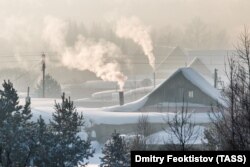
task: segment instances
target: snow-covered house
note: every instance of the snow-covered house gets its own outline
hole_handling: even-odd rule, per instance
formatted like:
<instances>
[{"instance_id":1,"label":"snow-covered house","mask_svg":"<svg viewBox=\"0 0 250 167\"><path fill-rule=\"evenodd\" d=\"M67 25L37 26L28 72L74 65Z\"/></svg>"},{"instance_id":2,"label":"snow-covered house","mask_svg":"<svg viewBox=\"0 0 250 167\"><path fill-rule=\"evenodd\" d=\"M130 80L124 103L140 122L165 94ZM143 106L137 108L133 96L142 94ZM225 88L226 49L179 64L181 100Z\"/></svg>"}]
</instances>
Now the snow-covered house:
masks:
<instances>
[{"instance_id":1,"label":"snow-covered house","mask_svg":"<svg viewBox=\"0 0 250 167\"><path fill-rule=\"evenodd\" d=\"M210 109L211 105L215 105L219 102L221 102L220 92L216 89L205 79L196 71L188 66L184 68L180 68L161 84L157 86L154 90L142 98L134 102L126 104L122 106L116 106L107 108L107 110L116 111L156 111L159 106L164 108L169 107L175 108L177 104L178 105L182 105L184 99L185 104L188 103L188 106L199 109L195 111L202 111L202 108L208 110Z\"/></svg>"},{"instance_id":2,"label":"snow-covered house","mask_svg":"<svg viewBox=\"0 0 250 167\"><path fill-rule=\"evenodd\" d=\"M151 92L147 101L144 106L154 105L160 103L179 103L183 102L183 97L185 102L192 104L197 104L204 105L208 106L217 104L217 103L219 99L219 92L202 77L198 72L191 68L180 68L166 80L156 89L152 92Z\"/></svg>"},{"instance_id":3,"label":"snow-covered house","mask_svg":"<svg viewBox=\"0 0 250 167\"><path fill-rule=\"evenodd\" d=\"M179 69L175 72L167 79L159 85L149 93L140 99L136 101L119 106L120 105L115 106L100 108L105 114L110 113L111 115L107 116L110 120L107 122L103 122L100 124L96 124L93 128L97 135L97 139L101 141L105 141L109 135L113 132L114 129L121 133L128 134L133 134L136 127L136 119L132 122L130 121L134 120L129 116L139 114L145 114L149 115L149 119L154 130L153 134L158 132L158 131L162 130L162 126L164 122L163 118L165 114L169 114L170 117L183 106L183 98L184 96L185 106L188 101L188 111L193 113L192 120L199 125L206 126L210 121L209 117L207 113L211 111L211 105L216 105L218 102L221 103L220 92L207 82L198 72L193 69L189 67ZM97 115L92 118L97 120ZM102 115L101 121L105 120ZM129 119L125 122L123 122L127 118ZM207 120L204 122L199 122L199 121Z\"/></svg>"}]
</instances>

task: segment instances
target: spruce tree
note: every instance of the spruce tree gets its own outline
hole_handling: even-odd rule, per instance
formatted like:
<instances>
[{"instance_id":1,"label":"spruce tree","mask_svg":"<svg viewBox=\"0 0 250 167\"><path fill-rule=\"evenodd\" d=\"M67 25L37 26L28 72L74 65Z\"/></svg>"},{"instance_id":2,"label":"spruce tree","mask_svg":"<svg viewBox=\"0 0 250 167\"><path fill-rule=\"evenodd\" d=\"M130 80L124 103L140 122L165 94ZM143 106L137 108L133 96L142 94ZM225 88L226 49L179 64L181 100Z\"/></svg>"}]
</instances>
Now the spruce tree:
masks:
<instances>
[{"instance_id":1,"label":"spruce tree","mask_svg":"<svg viewBox=\"0 0 250 167\"><path fill-rule=\"evenodd\" d=\"M59 97L61 94L61 86L58 81L57 81L50 75L46 75L45 78L45 96L51 98L55 97ZM35 93L38 97L42 97L43 93L43 82L44 81L40 80L36 87L35 92Z\"/></svg>"},{"instance_id":2,"label":"spruce tree","mask_svg":"<svg viewBox=\"0 0 250 167\"><path fill-rule=\"evenodd\" d=\"M70 98L66 99L64 93L63 94L62 99L62 103L55 103L55 109L56 111L53 115L53 119L50 123L53 131L55 144L52 148L51 152L52 156L53 166L64 167L70 167L78 165L79 163L83 166L87 164L84 162L84 159L88 159L91 156L93 156L93 151L91 148L90 140L83 140L76 134L80 131L79 127L84 126L83 115L78 113L73 103Z\"/></svg>"},{"instance_id":3,"label":"spruce tree","mask_svg":"<svg viewBox=\"0 0 250 167\"><path fill-rule=\"evenodd\" d=\"M129 167L130 165L130 160L129 147L128 147L126 142L120 135L120 134L115 131L116 132L112 133L111 139L108 140L105 145L103 149L102 148L102 153L105 155L99 159L101 159L101 162L100 167Z\"/></svg>"}]
</instances>

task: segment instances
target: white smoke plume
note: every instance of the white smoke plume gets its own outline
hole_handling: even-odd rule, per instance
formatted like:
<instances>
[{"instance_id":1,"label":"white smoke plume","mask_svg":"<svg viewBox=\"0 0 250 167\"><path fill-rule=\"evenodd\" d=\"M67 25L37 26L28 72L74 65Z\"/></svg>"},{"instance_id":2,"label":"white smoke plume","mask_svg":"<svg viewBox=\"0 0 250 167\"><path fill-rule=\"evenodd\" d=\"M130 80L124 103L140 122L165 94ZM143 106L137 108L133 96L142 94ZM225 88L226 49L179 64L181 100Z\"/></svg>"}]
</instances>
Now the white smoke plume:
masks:
<instances>
[{"instance_id":1,"label":"white smoke plume","mask_svg":"<svg viewBox=\"0 0 250 167\"><path fill-rule=\"evenodd\" d=\"M66 40L65 38L67 33L68 27L67 23L64 21L55 17L47 16L44 20L45 27L43 30L43 32L42 37L45 42L49 44L49 47L54 51L60 53L65 49L66 45Z\"/></svg>"},{"instance_id":2,"label":"white smoke plume","mask_svg":"<svg viewBox=\"0 0 250 167\"><path fill-rule=\"evenodd\" d=\"M118 37L123 38L131 39L136 43L142 47L144 53L148 58L150 66L155 70L155 57L153 53L153 49L152 40L149 33L149 27L146 26L142 24L142 23L139 19L135 17L130 17L132 18L123 18L118 21L116 25L115 32Z\"/></svg>"},{"instance_id":3,"label":"white smoke plume","mask_svg":"<svg viewBox=\"0 0 250 167\"><path fill-rule=\"evenodd\" d=\"M110 81L117 82L121 90L123 89L125 82L127 78L121 71L120 66L117 60L123 57L121 50L114 44L110 42L103 40L96 41L91 39L86 38L81 35L79 35L77 40L73 46L67 46L65 39L67 32L67 23L61 20L54 18L48 17L45 21L45 28L43 34L43 39L48 42L52 49L58 53L61 57L60 59L62 64L67 67L82 70L88 70L96 74L96 76L100 78L105 81Z\"/></svg>"}]
</instances>

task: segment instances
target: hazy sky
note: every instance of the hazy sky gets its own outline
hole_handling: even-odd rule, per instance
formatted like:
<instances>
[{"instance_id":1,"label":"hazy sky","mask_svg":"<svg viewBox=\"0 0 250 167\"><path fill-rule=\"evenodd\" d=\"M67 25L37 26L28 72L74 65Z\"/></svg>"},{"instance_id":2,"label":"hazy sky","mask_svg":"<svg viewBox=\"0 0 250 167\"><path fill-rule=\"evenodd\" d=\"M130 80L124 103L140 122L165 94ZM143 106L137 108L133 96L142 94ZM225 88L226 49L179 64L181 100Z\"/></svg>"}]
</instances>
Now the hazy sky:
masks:
<instances>
[{"instance_id":1,"label":"hazy sky","mask_svg":"<svg viewBox=\"0 0 250 167\"><path fill-rule=\"evenodd\" d=\"M193 19L198 18L211 27L225 30L230 36L235 37L242 30L244 25L250 25L250 0L0 0L0 45L1 43L0 52L12 45L14 46L15 50L29 51L32 44L32 50L42 50L43 48L39 42L41 34L44 24L44 18L50 16L65 20L74 20L85 24L90 27L95 23L114 23L121 17L126 17L135 16L142 20L146 25L153 28L157 28L165 26L169 26L182 28L189 24Z\"/></svg>"},{"instance_id":2,"label":"hazy sky","mask_svg":"<svg viewBox=\"0 0 250 167\"><path fill-rule=\"evenodd\" d=\"M39 63L40 59L41 51L46 50L44 46L41 38L44 27L44 20L48 17L53 17L62 20L72 20L80 23L84 23L86 26L91 27L95 23L99 24L108 23L112 24L117 22L122 17L128 17L135 16L141 20L147 26L149 26L153 29L170 26L175 29L187 27L194 19L199 19L213 29L224 30L230 37L230 44L236 42L231 39L235 39L239 32L243 30L243 25L250 26L250 0L0 0L0 52L1 60L5 56L8 62L10 57L8 54L14 54L18 61L25 59L19 54L26 56L31 53L34 57L29 58L33 65L33 60ZM30 65L24 62L24 66L30 69ZM5 64L8 68L10 64L2 63L1 69Z\"/></svg>"},{"instance_id":3,"label":"hazy sky","mask_svg":"<svg viewBox=\"0 0 250 167\"><path fill-rule=\"evenodd\" d=\"M13 17L22 17L35 18L39 22L44 16L48 15L75 20L81 21L87 24L90 23L104 21L111 21L121 16L129 16L134 15L138 17L148 24L155 26L161 25L160 26L172 24L175 25L184 25L194 18L198 17L202 20L209 24L213 24L224 27L230 27L230 29L238 28L244 24L250 24L249 14L250 16L250 0L0 0L0 18Z\"/></svg>"}]
</instances>

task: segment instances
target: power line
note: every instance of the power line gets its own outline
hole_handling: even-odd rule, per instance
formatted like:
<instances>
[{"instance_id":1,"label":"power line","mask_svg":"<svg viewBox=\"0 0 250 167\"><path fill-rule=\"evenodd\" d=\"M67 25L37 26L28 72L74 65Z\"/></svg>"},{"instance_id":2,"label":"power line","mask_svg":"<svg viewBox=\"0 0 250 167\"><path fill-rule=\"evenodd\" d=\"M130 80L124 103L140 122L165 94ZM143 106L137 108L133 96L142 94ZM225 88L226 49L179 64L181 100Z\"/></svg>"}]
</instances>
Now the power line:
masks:
<instances>
[{"instance_id":1,"label":"power line","mask_svg":"<svg viewBox=\"0 0 250 167\"><path fill-rule=\"evenodd\" d=\"M42 61L40 60L30 60L20 61L16 60L12 60L10 61L0 61L0 63L11 63L24 62L33 62Z\"/></svg>"},{"instance_id":2,"label":"power line","mask_svg":"<svg viewBox=\"0 0 250 167\"><path fill-rule=\"evenodd\" d=\"M27 71L15 78L13 81L16 81L25 76L31 72L31 70ZM34 65L30 67L32 69L36 66L40 64L39 62L38 64L34 64Z\"/></svg>"},{"instance_id":3,"label":"power line","mask_svg":"<svg viewBox=\"0 0 250 167\"><path fill-rule=\"evenodd\" d=\"M15 58L19 56L9 55L0 55L0 58L7 58L5 57L10 58ZM40 57L37 55L18 55L21 57Z\"/></svg>"},{"instance_id":4,"label":"power line","mask_svg":"<svg viewBox=\"0 0 250 167\"><path fill-rule=\"evenodd\" d=\"M131 62L125 63L127 62L122 62L117 64L127 64L142 65L149 65L149 63L147 62ZM154 64L158 65L162 65L166 64L169 65L173 65L180 64L180 63L176 61L177 62L173 62L157 63ZM0 61L0 63L16 63L20 62L21 64L21 61L14 60L12 61ZM219 65L223 66L226 64L224 63L208 63L204 65ZM28 62L39 62L42 60L27 60L22 62L25 62L23 63ZM58 60L54 60L52 61L56 61ZM159 68L158 66L157 69Z\"/></svg>"}]
</instances>

